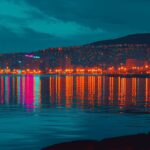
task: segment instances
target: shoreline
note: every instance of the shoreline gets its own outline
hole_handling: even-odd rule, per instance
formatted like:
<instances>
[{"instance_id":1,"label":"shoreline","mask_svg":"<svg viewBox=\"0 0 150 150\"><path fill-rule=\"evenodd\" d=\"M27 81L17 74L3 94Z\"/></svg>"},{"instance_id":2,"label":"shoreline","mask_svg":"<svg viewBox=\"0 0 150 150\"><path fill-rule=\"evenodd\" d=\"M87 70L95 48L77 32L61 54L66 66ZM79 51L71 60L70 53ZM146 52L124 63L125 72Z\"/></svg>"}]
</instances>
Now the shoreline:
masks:
<instances>
[{"instance_id":1,"label":"shoreline","mask_svg":"<svg viewBox=\"0 0 150 150\"><path fill-rule=\"evenodd\" d=\"M149 150L150 148L150 133L146 134L141 134L133 135L123 136L111 138L105 139L100 141L92 140L83 140L70 142L60 143L62 144L57 144L41 149L42 150Z\"/></svg>"}]
</instances>

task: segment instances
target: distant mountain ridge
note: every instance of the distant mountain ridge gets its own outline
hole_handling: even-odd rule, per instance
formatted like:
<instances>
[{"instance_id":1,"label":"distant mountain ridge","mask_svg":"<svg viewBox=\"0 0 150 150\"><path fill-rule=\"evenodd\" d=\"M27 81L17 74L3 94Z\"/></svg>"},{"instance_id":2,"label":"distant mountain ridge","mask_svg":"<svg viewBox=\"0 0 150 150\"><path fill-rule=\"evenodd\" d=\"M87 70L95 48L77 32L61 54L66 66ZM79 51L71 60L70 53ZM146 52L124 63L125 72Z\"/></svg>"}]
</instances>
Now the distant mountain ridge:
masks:
<instances>
[{"instance_id":1,"label":"distant mountain ridge","mask_svg":"<svg viewBox=\"0 0 150 150\"><path fill-rule=\"evenodd\" d=\"M148 44L149 46L150 42L150 33L145 33L141 34L136 34L128 35L124 37L119 38L110 40L99 41L92 43L86 45L95 45L93 46L104 45L119 44Z\"/></svg>"}]
</instances>

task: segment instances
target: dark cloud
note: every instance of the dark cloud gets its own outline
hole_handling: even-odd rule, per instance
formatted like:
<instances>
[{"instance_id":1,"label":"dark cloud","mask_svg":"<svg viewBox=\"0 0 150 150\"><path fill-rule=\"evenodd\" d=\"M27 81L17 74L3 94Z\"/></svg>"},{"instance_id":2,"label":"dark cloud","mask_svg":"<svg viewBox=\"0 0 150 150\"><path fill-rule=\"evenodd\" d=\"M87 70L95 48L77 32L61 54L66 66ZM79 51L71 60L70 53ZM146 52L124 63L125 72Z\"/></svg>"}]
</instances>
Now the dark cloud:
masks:
<instances>
[{"instance_id":1,"label":"dark cloud","mask_svg":"<svg viewBox=\"0 0 150 150\"><path fill-rule=\"evenodd\" d=\"M71 20L82 23L82 24L93 27L100 27L106 24L114 24L118 25L119 24L122 26L126 26L133 20L136 22L140 22L139 18L140 19L146 20L145 16L146 17L150 16L150 11L149 7L150 1L146 0L145 1L139 0L110 0L57 0L53 1L27 0L28 2L29 3L37 7L42 11L48 15L68 21L69 20ZM144 3L147 2L146 4Z\"/></svg>"},{"instance_id":2,"label":"dark cloud","mask_svg":"<svg viewBox=\"0 0 150 150\"><path fill-rule=\"evenodd\" d=\"M95 41L112 38L129 34L135 33L150 32L150 8L149 10L150 0L57 0L53 1L47 0L6 0L1 0L0 3L0 32L1 30L0 39L1 42L0 49L3 53L5 50L14 51L27 51L34 50L43 48L50 47L73 45L78 45Z\"/></svg>"},{"instance_id":3,"label":"dark cloud","mask_svg":"<svg viewBox=\"0 0 150 150\"><path fill-rule=\"evenodd\" d=\"M26 50L30 51L31 49L35 48L35 50L42 49L40 48L48 47L51 40L53 41L54 39L54 37L49 35L49 34L38 33L33 31L29 29L25 29L26 33L23 35L19 36L16 34L12 32L6 28L2 27L0 31L2 39L1 37L1 44L0 51L5 53L5 52L9 53L14 52L26 52Z\"/></svg>"}]
</instances>

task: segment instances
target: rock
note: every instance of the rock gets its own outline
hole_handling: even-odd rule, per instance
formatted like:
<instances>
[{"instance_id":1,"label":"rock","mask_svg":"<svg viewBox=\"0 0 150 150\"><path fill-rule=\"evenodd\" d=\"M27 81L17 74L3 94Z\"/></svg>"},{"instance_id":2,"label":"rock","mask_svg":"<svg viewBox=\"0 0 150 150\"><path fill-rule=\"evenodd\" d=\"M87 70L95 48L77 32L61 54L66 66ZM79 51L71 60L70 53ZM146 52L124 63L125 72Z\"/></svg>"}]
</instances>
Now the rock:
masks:
<instances>
[{"instance_id":1,"label":"rock","mask_svg":"<svg viewBox=\"0 0 150 150\"><path fill-rule=\"evenodd\" d=\"M150 134L139 134L137 135L125 136L114 138L105 139L101 141L95 141L89 140L81 141L69 142L55 145L42 149L43 150L150 150Z\"/></svg>"},{"instance_id":2,"label":"rock","mask_svg":"<svg viewBox=\"0 0 150 150\"><path fill-rule=\"evenodd\" d=\"M86 140L82 141L78 141L70 142L59 144L54 145L43 149L41 150L95 150L93 149L96 145L97 143L98 145L98 141Z\"/></svg>"}]
</instances>

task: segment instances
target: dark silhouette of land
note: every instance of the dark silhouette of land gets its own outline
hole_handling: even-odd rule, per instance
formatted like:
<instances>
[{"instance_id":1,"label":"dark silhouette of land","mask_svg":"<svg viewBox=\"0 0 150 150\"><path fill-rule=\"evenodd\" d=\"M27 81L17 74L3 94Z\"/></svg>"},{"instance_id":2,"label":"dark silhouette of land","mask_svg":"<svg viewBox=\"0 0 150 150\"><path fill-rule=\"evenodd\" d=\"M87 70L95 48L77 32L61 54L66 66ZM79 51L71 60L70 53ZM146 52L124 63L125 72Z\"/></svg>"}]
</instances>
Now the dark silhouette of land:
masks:
<instances>
[{"instance_id":1,"label":"dark silhouette of land","mask_svg":"<svg viewBox=\"0 0 150 150\"><path fill-rule=\"evenodd\" d=\"M148 134L141 134L128 136L124 136L115 138L105 139L101 141L83 140L85 141L77 141L65 143L55 145L45 148L41 149L44 150L150 150L150 133Z\"/></svg>"},{"instance_id":2,"label":"dark silhouette of land","mask_svg":"<svg viewBox=\"0 0 150 150\"><path fill-rule=\"evenodd\" d=\"M99 41L89 44L90 45L96 45L94 46L102 45L106 45L121 44L150 44L150 33L145 33L141 34L138 34L128 35L124 37L119 38L110 40Z\"/></svg>"}]
</instances>

